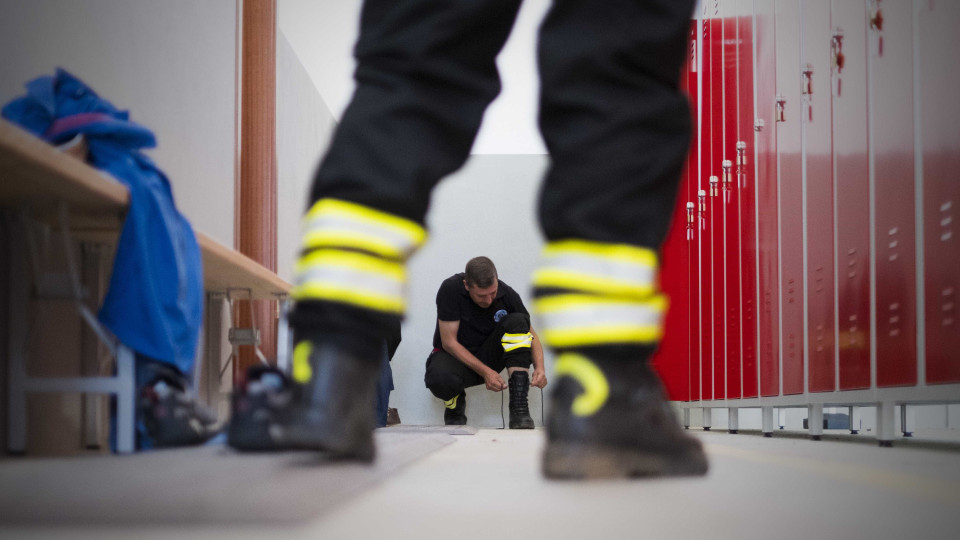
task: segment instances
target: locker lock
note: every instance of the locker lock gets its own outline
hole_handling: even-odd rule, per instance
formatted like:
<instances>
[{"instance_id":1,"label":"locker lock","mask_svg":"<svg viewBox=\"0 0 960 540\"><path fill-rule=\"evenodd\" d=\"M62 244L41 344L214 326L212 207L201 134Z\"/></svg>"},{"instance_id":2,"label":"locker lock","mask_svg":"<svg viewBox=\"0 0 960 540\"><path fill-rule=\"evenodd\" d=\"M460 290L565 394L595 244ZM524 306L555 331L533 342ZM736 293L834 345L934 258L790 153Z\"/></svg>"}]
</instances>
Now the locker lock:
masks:
<instances>
[{"instance_id":1,"label":"locker lock","mask_svg":"<svg viewBox=\"0 0 960 540\"><path fill-rule=\"evenodd\" d=\"M732 160L722 160L723 180L723 189L728 190L732 189Z\"/></svg>"},{"instance_id":2,"label":"locker lock","mask_svg":"<svg viewBox=\"0 0 960 540\"><path fill-rule=\"evenodd\" d=\"M757 132L761 132L765 126L765 123L763 119L762 119L756 118L758 119L755 119L754 127L754 131Z\"/></svg>"},{"instance_id":3,"label":"locker lock","mask_svg":"<svg viewBox=\"0 0 960 540\"><path fill-rule=\"evenodd\" d=\"M746 142L742 141L738 141L736 145L737 155L737 164L738 168L742 168L746 166L746 156L745 152L746 150Z\"/></svg>"},{"instance_id":4,"label":"locker lock","mask_svg":"<svg viewBox=\"0 0 960 540\"><path fill-rule=\"evenodd\" d=\"M871 29L881 32L883 29L883 25L884 19L883 15L882 10L879 6L879 1L877 1L875 6L871 12L869 22Z\"/></svg>"},{"instance_id":5,"label":"locker lock","mask_svg":"<svg viewBox=\"0 0 960 540\"><path fill-rule=\"evenodd\" d=\"M719 196L719 178L714 175L710 177L709 181L710 187L710 192L711 196Z\"/></svg>"},{"instance_id":6,"label":"locker lock","mask_svg":"<svg viewBox=\"0 0 960 540\"><path fill-rule=\"evenodd\" d=\"M704 215L706 212L706 203L705 205L706 191L704 190L698 190L699 209L700 215Z\"/></svg>"},{"instance_id":7,"label":"locker lock","mask_svg":"<svg viewBox=\"0 0 960 540\"><path fill-rule=\"evenodd\" d=\"M802 71L801 94L806 95L811 95L813 92L812 82L813 68L812 64L806 63Z\"/></svg>"},{"instance_id":8,"label":"locker lock","mask_svg":"<svg viewBox=\"0 0 960 540\"><path fill-rule=\"evenodd\" d=\"M845 56L842 51L843 39L843 30L837 26L833 31L831 45L832 66L838 74L842 73L845 62Z\"/></svg>"},{"instance_id":9,"label":"locker lock","mask_svg":"<svg viewBox=\"0 0 960 540\"><path fill-rule=\"evenodd\" d=\"M687 221L688 225L693 225L695 218L695 204L692 202L687 202L686 205L687 217Z\"/></svg>"},{"instance_id":10,"label":"locker lock","mask_svg":"<svg viewBox=\"0 0 960 540\"><path fill-rule=\"evenodd\" d=\"M785 110L786 98L782 95L777 95L775 99L775 121L779 123L785 122Z\"/></svg>"}]
</instances>

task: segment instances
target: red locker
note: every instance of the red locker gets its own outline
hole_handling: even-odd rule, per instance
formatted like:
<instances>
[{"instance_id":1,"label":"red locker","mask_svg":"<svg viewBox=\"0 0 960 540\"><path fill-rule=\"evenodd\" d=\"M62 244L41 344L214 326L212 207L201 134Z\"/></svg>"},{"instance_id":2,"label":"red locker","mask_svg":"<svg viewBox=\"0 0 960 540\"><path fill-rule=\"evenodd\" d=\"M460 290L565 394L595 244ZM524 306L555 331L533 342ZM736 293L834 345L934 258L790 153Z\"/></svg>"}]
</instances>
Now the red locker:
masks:
<instances>
[{"instance_id":1,"label":"red locker","mask_svg":"<svg viewBox=\"0 0 960 540\"><path fill-rule=\"evenodd\" d=\"M863 2L856 0L835 0L832 5L831 64L831 89L833 105L833 142L836 214L836 246L837 298L839 389L844 390L868 388L870 384L870 300L869 171L867 125L867 25Z\"/></svg>"},{"instance_id":2,"label":"red locker","mask_svg":"<svg viewBox=\"0 0 960 540\"><path fill-rule=\"evenodd\" d=\"M691 141L686 175L687 181L684 198L687 202L687 251L688 271L687 278L689 294L688 299L689 387L689 400L700 400L700 381L702 365L701 356L700 323L700 283L698 270L699 262L699 252L698 243L700 236L697 214L697 197L698 189L700 144L699 111L699 68L701 47L699 43L700 23L695 20L691 25L689 69L685 72L686 88L691 108Z\"/></svg>"},{"instance_id":3,"label":"red locker","mask_svg":"<svg viewBox=\"0 0 960 540\"><path fill-rule=\"evenodd\" d=\"M721 166L723 158L724 138L724 68L723 21L719 12L719 0L714 0L716 11L706 21L710 28L709 50L711 50L710 95L711 120L707 144L710 148L710 160L706 163L709 176L709 220L708 229L711 245L710 267L712 286L711 311L713 374L713 399L724 399L725 395L726 367L725 356L725 253L724 249L725 231L725 219L723 199Z\"/></svg>"},{"instance_id":4,"label":"red locker","mask_svg":"<svg viewBox=\"0 0 960 540\"><path fill-rule=\"evenodd\" d=\"M800 17L798 0L776 0L775 7L776 34L777 122L777 140L779 188L780 252L782 358L782 394L804 393L804 350L803 333L804 329L803 308L804 293L803 258L803 239L801 114L806 112L801 102L800 35L799 29Z\"/></svg>"},{"instance_id":5,"label":"red locker","mask_svg":"<svg viewBox=\"0 0 960 540\"><path fill-rule=\"evenodd\" d=\"M952 0L920 2L917 13L919 28L919 56L921 118L923 210L926 382L931 383L960 382L960 322L957 303L960 298L960 233L956 225L960 215L960 109L957 105L957 91L960 87L960 64L955 56L960 49L960 35L957 31L957 24L960 20L960 3Z\"/></svg>"},{"instance_id":6,"label":"red locker","mask_svg":"<svg viewBox=\"0 0 960 540\"><path fill-rule=\"evenodd\" d=\"M760 395L765 396L777 396L780 392L779 285L778 193L776 132L776 76L775 15L773 3L768 2L756 3L755 23L756 79L756 165L751 168L748 162L748 170L755 171L757 195L757 224L759 300L758 311Z\"/></svg>"},{"instance_id":7,"label":"red locker","mask_svg":"<svg viewBox=\"0 0 960 540\"><path fill-rule=\"evenodd\" d=\"M724 233L723 237L724 289L723 317L724 322L725 398L730 399L740 398L742 390L741 371L742 367L741 350L741 286L741 238L740 191L736 177L736 143L738 139L739 103L739 70L737 0L723 0L722 6L723 46L723 144L721 154L721 195L723 202Z\"/></svg>"},{"instance_id":8,"label":"red locker","mask_svg":"<svg viewBox=\"0 0 960 540\"><path fill-rule=\"evenodd\" d=\"M741 219L740 267L741 275L741 285L740 317L742 397L747 398L758 397L757 345L757 255L756 186L753 172L754 154L754 90L753 33L753 0L738 0L736 13L737 29L737 62L738 114L734 164Z\"/></svg>"},{"instance_id":9,"label":"red locker","mask_svg":"<svg viewBox=\"0 0 960 540\"><path fill-rule=\"evenodd\" d=\"M808 390L812 392L831 391L835 389L836 368L834 342L834 229L831 97L829 82L831 33L830 4L825 2L804 2L801 7L803 33L801 41L801 122L804 151L805 240L806 244L807 338Z\"/></svg>"},{"instance_id":10,"label":"red locker","mask_svg":"<svg viewBox=\"0 0 960 540\"><path fill-rule=\"evenodd\" d=\"M712 59L715 54L714 47L711 48L713 27L706 18L707 6L704 6L704 16L701 27L702 38L701 43L701 73L700 144L698 183L698 200L699 228L698 248L699 252L697 273L700 285L700 303L699 308L700 318L701 360L701 399L710 400L714 398L713 356L713 302L714 292L712 276L712 234L709 189L710 163L713 158L711 143L712 139L711 128L713 123L712 88L711 80L714 69Z\"/></svg>"},{"instance_id":11,"label":"red locker","mask_svg":"<svg viewBox=\"0 0 960 540\"><path fill-rule=\"evenodd\" d=\"M870 134L874 151L873 158L875 206L876 306L877 385L881 387L916 384L917 379L916 336L916 275L913 98L913 8L911 0L868 0L870 27L869 37L869 92L872 97L870 116Z\"/></svg>"}]
</instances>

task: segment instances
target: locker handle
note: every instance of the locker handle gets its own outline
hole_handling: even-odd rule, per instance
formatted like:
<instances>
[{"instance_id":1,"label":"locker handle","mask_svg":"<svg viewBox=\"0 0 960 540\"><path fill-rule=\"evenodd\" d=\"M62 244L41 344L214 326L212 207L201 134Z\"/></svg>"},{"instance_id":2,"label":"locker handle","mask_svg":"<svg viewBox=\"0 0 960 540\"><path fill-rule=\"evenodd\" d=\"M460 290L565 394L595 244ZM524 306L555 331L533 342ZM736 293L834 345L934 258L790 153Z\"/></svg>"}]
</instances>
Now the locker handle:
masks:
<instances>
[{"instance_id":1,"label":"locker handle","mask_svg":"<svg viewBox=\"0 0 960 540\"><path fill-rule=\"evenodd\" d=\"M699 190L698 193L700 219L701 223L701 229L704 230L706 229L706 206L705 202L706 196L706 190Z\"/></svg>"},{"instance_id":2,"label":"locker handle","mask_svg":"<svg viewBox=\"0 0 960 540\"><path fill-rule=\"evenodd\" d=\"M785 110L786 98L782 95L777 95L775 103L775 121L779 123L785 122Z\"/></svg>"},{"instance_id":3,"label":"locker handle","mask_svg":"<svg viewBox=\"0 0 960 540\"><path fill-rule=\"evenodd\" d=\"M813 72L813 68L812 64L808 63L804 66L802 71L801 94L806 95L810 95L813 93L812 78Z\"/></svg>"},{"instance_id":4,"label":"locker handle","mask_svg":"<svg viewBox=\"0 0 960 540\"><path fill-rule=\"evenodd\" d=\"M842 49L843 45L843 30L835 26L831 40L831 55L832 59L831 64L831 69L836 73L835 82L835 95L839 98L842 94L842 73L845 63L845 56Z\"/></svg>"},{"instance_id":5,"label":"locker handle","mask_svg":"<svg viewBox=\"0 0 960 540\"><path fill-rule=\"evenodd\" d=\"M880 0L875 0L873 8L870 15L869 23L871 30L875 31L877 35L877 46L878 56L883 57L883 38L882 33L884 21L882 10L879 6Z\"/></svg>"},{"instance_id":6,"label":"locker handle","mask_svg":"<svg viewBox=\"0 0 960 540\"><path fill-rule=\"evenodd\" d=\"M687 219L687 223L686 227L687 233L687 240L691 242L694 238L695 210L695 204L692 202L686 202Z\"/></svg>"},{"instance_id":7,"label":"locker handle","mask_svg":"<svg viewBox=\"0 0 960 540\"><path fill-rule=\"evenodd\" d=\"M709 181L710 187L710 192L711 196L719 196L719 178L715 175L710 177Z\"/></svg>"},{"instance_id":8,"label":"locker handle","mask_svg":"<svg viewBox=\"0 0 960 540\"><path fill-rule=\"evenodd\" d=\"M742 141L738 141L736 145L737 155L737 164L739 168L746 167L746 156L745 152L746 148L746 142Z\"/></svg>"}]
</instances>

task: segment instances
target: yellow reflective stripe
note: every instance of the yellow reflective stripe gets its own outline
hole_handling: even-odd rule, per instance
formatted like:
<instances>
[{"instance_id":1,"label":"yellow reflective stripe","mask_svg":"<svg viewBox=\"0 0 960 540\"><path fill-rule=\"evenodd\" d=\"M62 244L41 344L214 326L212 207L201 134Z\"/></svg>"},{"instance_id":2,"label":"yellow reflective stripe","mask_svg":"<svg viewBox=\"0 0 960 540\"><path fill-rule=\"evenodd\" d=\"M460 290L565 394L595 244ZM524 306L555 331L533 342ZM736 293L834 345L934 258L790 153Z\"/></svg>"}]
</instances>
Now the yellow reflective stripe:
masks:
<instances>
[{"instance_id":1,"label":"yellow reflective stripe","mask_svg":"<svg viewBox=\"0 0 960 540\"><path fill-rule=\"evenodd\" d=\"M292 374L293 380L299 383L308 383L312 378L312 369L309 362L309 357L312 351L312 343L309 341L302 341L295 346L293 353L293 359Z\"/></svg>"},{"instance_id":2,"label":"yellow reflective stripe","mask_svg":"<svg viewBox=\"0 0 960 540\"><path fill-rule=\"evenodd\" d=\"M602 325L604 326L573 328L564 328L553 330L545 329L541 331L543 342L552 347L565 348L580 346L584 346L629 343L650 344L658 342L662 337L663 331L660 325L639 326L635 325Z\"/></svg>"},{"instance_id":3,"label":"yellow reflective stripe","mask_svg":"<svg viewBox=\"0 0 960 540\"><path fill-rule=\"evenodd\" d=\"M576 397L572 402L571 411L575 416L589 416L600 410L606 402L609 396L609 384L602 370L586 357L578 354L566 353L559 356L556 362L554 371L557 377L567 376L576 380L583 388L584 392Z\"/></svg>"},{"instance_id":4,"label":"yellow reflective stripe","mask_svg":"<svg viewBox=\"0 0 960 540\"><path fill-rule=\"evenodd\" d=\"M293 288L290 295L295 301L314 300L323 300L346 303L373 310L397 314L403 314L406 304L401 296L380 295L360 292L347 288L329 284L311 282Z\"/></svg>"},{"instance_id":5,"label":"yellow reflective stripe","mask_svg":"<svg viewBox=\"0 0 960 540\"><path fill-rule=\"evenodd\" d=\"M427 236L425 228L413 221L359 204L337 199L326 198L315 202L303 219L305 248L316 247L318 245L307 245L313 242L318 242L322 245L332 245L325 242L348 241L347 247L375 247L378 253L385 251L405 257L425 242ZM336 232L326 232L321 221L328 218L337 222ZM356 223L358 229L364 229L365 232L348 230L350 222ZM316 221L321 222L319 228L311 225ZM345 225L347 230L342 230Z\"/></svg>"},{"instance_id":6,"label":"yellow reflective stripe","mask_svg":"<svg viewBox=\"0 0 960 540\"><path fill-rule=\"evenodd\" d=\"M669 302L665 295L657 295L641 301L632 299L616 298L579 294L562 294L542 297L534 301L533 305L536 313L541 314L547 314L568 311L579 311L610 307L641 307L660 312L665 311Z\"/></svg>"},{"instance_id":7,"label":"yellow reflective stripe","mask_svg":"<svg viewBox=\"0 0 960 540\"><path fill-rule=\"evenodd\" d=\"M405 307L404 294L405 268L403 263L385 260L376 256L360 253L337 250L318 250L303 256L296 266L295 286L291 292L293 300L326 300L346 303L369 309L393 313L402 313Z\"/></svg>"},{"instance_id":8,"label":"yellow reflective stripe","mask_svg":"<svg viewBox=\"0 0 960 540\"><path fill-rule=\"evenodd\" d=\"M361 249L387 258L402 259L408 255L407 250L401 249L387 241L377 237L353 232L326 230L306 231L303 236L302 248L305 250L328 247L340 247Z\"/></svg>"},{"instance_id":9,"label":"yellow reflective stripe","mask_svg":"<svg viewBox=\"0 0 960 540\"><path fill-rule=\"evenodd\" d=\"M624 244L613 244L574 239L568 239L548 243L541 254L545 257L549 257L572 253L594 256L654 268L658 266L656 252L651 249Z\"/></svg>"},{"instance_id":10,"label":"yellow reflective stripe","mask_svg":"<svg viewBox=\"0 0 960 540\"><path fill-rule=\"evenodd\" d=\"M509 352L521 348L530 348L532 345L533 337L531 333L527 332L528 333L517 334L505 333L501 339L502 345L505 352Z\"/></svg>"},{"instance_id":11,"label":"yellow reflective stripe","mask_svg":"<svg viewBox=\"0 0 960 540\"><path fill-rule=\"evenodd\" d=\"M545 344L555 347L567 347L621 343L636 343L649 344L657 342L662 336L662 320L667 307L666 297L658 295L643 301L633 301L582 295L570 294L541 298L534 303L534 310L541 317L540 332Z\"/></svg>"},{"instance_id":12,"label":"yellow reflective stripe","mask_svg":"<svg viewBox=\"0 0 960 540\"><path fill-rule=\"evenodd\" d=\"M628 282L580 272L545 268L536 271L533 276L533 287L549 288L550 287L583 291L614 296L623 296L641 298L648 296L654 292L655 288L652 282L646 283Z\"/></svg>"},{"instance_id":13,"label":"yellow reflective stripe","mask_svg":"<svg viewBox=\"0 0 960 540\"><path fill-rule=\"evenodd\" d=\"M405 267L403 263L382 259L382 258L361 253L330 249L311 251L301 258L295 266L295 271L298 275L306 273L315 268L336 267L376 274L388 279L401 282L405 281Z\"/></svg>"},{"instance_id":14,"label":"yellow reflective stripe","mask_svg":"<svg viewBox=\"0 0 960 540\"><path fill-rule=\"evenodd\" d=\"M452 409L456 408L457 403L459 396L459 394L453 398L449 400L444 401L444 404L447 409Z\"/></svg>"}]
</instances>

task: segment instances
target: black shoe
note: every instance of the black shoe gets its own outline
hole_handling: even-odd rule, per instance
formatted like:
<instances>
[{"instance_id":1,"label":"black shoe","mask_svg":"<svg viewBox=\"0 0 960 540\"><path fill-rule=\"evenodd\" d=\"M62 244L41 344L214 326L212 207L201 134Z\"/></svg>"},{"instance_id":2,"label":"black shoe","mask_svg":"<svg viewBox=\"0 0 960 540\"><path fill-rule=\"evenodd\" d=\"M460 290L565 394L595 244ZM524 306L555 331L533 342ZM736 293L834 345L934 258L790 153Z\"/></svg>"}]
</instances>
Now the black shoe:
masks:
<instances>
[{"instance_id":1,"label":"black shoe","mask_svg":"<svg viewBox=\"0 0 960 540\"><path fill-rule=\"evenodd\" d=\"M510 397L509 406L510 419L509 424L510 429L534 429L534 422L529 413L528 399L529 381L529 374L524 370L517 370L509 378L508 385Z\"/></svg>"},{"instance_id":2,"label":"black shoe","mask_svg":"<svg viewBox=\"0 0 960 540\"><path fill-rule=\"evenodd\" d=\"M284 448L322 451L330 458L368 462L374 461L375 453L373 430L376 426L375 397L381 366L379 358L360 358L340 346L330 343L313 341L305 360L309 365L309 380L305 381L288 414L270 427L270 437Z\"/></svg>"},{"instance_id":3,"label":"black shoe","mask_svg":"<svg viewBox=\"0 0 960 540\"><path fill-rule=\"evenodd\" d=\"M542 464L544 475L550 478L609 478L702 475L707 472L708 462L700 442L684 432L667 402L658 378L642 359L637 361L591 359L579 354L567 353L560 356L555 365L556 379L547 427L547 441Z\"/></svg>"},{"instance_id":4,"label":"black shoe","mask_svg":"<svg viewBox=\"0 0 960 540\"><path fill-rule=\"evenodd\" d=\"M465 412L466 402L465 392L461 392L461 393L445 403L444 418L445 425L466 425L467 419Z\"/></svg>"},{"instance_id":5,"label":"black shoe","mask_svg":"<svg viewBox=\"0 0 960 540\"><path fill-rule=\"evenodd\" d=\"M267 451L284 449L270 436L269 425L284 421L297 394L298 388L289 378L276 368L255 365L248 370L246 380L233 395L231 400L232 412L228 435L228 444L235 449L246 451Z\"/></svg>"},{"instance_id":6,"label":"black shoe","mask_svg":"<svg viewBox=\"0 0 960 540\"><path fill-rule=\"evenodd\" d=\"M173 372L168 373L161 368L154 368L160 374L140 390L138 397L138 416L142 421L153 447L161 448L200 445L219 433L221 429L216 414L197 401L195 397L187 392L187 381Z\"/></svg>"}]
</instances>

